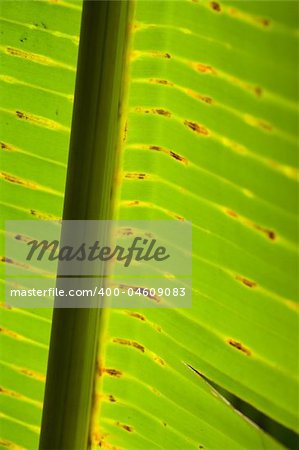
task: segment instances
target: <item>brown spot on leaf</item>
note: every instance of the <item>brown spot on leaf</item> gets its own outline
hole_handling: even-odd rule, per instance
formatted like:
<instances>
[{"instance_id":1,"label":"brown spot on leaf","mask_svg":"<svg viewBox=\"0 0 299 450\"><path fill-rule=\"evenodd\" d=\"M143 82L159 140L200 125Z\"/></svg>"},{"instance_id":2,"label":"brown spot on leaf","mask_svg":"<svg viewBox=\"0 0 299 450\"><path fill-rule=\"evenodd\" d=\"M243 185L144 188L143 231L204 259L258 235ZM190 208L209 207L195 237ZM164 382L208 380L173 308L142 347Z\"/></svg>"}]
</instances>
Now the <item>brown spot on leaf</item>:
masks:
<instances>
[{"instance_id":1,"label":"brown spot on leaf","mask_svg":"<svg viewBox=\"0 0 299 450\"><path fill-rule=\"evenodd\" d=\"M137 200L133 200L133 201L128 202L128 206L137 206L141 203Z\"/></svg>"},{"instance_id":2,"label":"brown spot on leaf","mask_svg":"<svg viewBox=\"0 0 299 450\"><path fill-rule=\"evenodd\" d=\"M260 97L262 96L263 92L262 88L258 86L256 86L255 88L254 86L254 91L257 96Z\"/></svg>"},{"instance_id":3,"label":"brown spot on leaf","mask_svg":"<svg viewBox=\"0 0 299 450\"><path fill-rule=\"evenodd\" d=\"M257 224L252 225L258 230L264 233L270 240L274 240L276 239L276 235L274 231L261 226Z\"/></svg>"},{"instance_id":4,"label":"brown spot on leaf","mask_svg":"<svg viewBox=\"0 0 299 450\"><path fill-rule=\"evenodd\" d=\"M229 339L228 341L229 345L230 345L239 350L248 356L252 355L251 354L251 351L247 348L241 343L240 342L233 339Z\"/></svg>"},{"instance_id":5,"label":"brown spot on leaf","mask_svg":"<svg viewBox=\"0 0 299 450\"><path fill-rule=\"evenodd\" d=\"M58 221L60 224L60 218L54 216L43 212L38 211L31 209L30 209L29 213L33 216L41 220L51 220Z\"/></svg>"},{"instance_id":6,"label":"brown spot on leaf","mask_svg":"<svg viewBox=\"0 0 299 450\"><path fill-rule=\"evenodd\" d=\"M140 173L128 172L126 173L125 174L125 178L128 179L134 179L143 180L149 177L150 176L144 173Z\"/></svg>"},{"instance_id":7,"label":"brown spot on leaf","mask_svg":"<svg viewBox=\"0 0 299 450\"><path fill-rule=\"evenodd\" d=\"M123 424L119 422L116 422L116 425L121 428L122 428L127 431L129 432L133 432L134 428L133 430L133 427L126 424Z\"/></svg>"},{"instance_id":8,"label":"brown spot on leaf","mask_svg":"<svg viewBox=\"0 0 299 450\"><path fill-rule=\"evenodd\" d=\"M213 103L213 99L210 97L203 96L199 96L198 95L199 99L208 104L212 104Z\"/></svg>"},{"instance_id":9,"label":"brown spot on leaf","mask_svg":"<svg viewBox=\"0 0 299 450\"><path fill-rule=\"evenodd\" d=\"M13 148L7 144L3 142L0 143L1 145L1 149L4 150L9 151L13 151Z\"/></svg>"},{"instance_id":10,"label":"brown spot on leaf","mask_svg":"<svg viewBox=\"0 0 299 450\"><path fill-rule=\"evenodd\" d=\"M142 321L146 321L146 320L145 316L139 313L133 312L128 312L127 314L132 317L133 317Z\"/></svg>"},{"instance_id":11,"label":"brown spot on leaf","mask_svg":"<svg viewBox=\"0 0 299 450\"><path fill-rule=\"evenodd\" d=\"M163 79L158 79L152 78L149 80L151 83L158 84L172 86L173 86L173 83L167 80Z\"/></svg>"},{"instance_id":12,"label":"brown spot on leaf","mask_svg":"<svg viewBox=\"0 0 299 450\"><path fill-rule=\"evenodd\" d=\"M240 281L241 282L246 286L250 288L253 288L257 286L257 283L242 276L238 275L237 277L236 275L236 280Z\"/></svg>"},{"instance_id":13,"label":"brown spot on leaf","mask_svg":"<svg viewBox=\"0 0 299 450\"><path fill-rule=\"evenodd\" d=\"M237 218L239 217L237 213L234 211L227 209L225 209L226 214L230 216L230 217Z\"/></svg>"},{"instance_id":14,"label":"brown spot on leaf","mask_svg":"<svg viewBox=\"0 0 299 450\"><path fill-rule=\"evenodd\" d=\"M185 120L184 123L187 127L188 127L193 131L199 134L207 136L208 134L209 136L209 132L206 128L199 124L198 123Z\"/></svg>"},{"instance_id":15,"label":"brown spot on leaf","mask_svg":"<svg viewBox=\"0 0 299 450\"><path fill-rule=\"evenodd\" d=\"M27 183L25 181L18 178L12 175L2 172L0 174L0 178L1 178L9 182L21 185L26 185ZM30 183L28 183L29 185L30 187ZM32 186L34 186L33 184Z\"/></svg>"},{"instance_id":16,"label":"brown spot on leaf","mask_svg":"<svg viewBox=\"0 0 299 450\"><path fill-rule=\"evenodd\" d=\"M271 24L271 20L266 18L257 18L257 22L263 26L265 27L269 27Z\"/></svg>"},{"instance_id":17,"label":"brown spot on leaf","mask_svg":"<svg viewBox=\"0 0 299 450\"><path fill-rule=\"evenodd\" d=\"M156 109L155 111L158 115L162 115L166 117L171 117L171 113L169 111L162 109Z\"/></svg>"},{"instance_id":18,"label":"brown spot on leaf","mask_svg":"<svg viewBox=\"0 0 299 450\"><path fill-rule=\"evenodd\" d=\"M116 369L106 368L102 368L100 371L100 376L103 373L105 373L111 376L119 378L123 375L122 372Z\"/></svg>"},{"instance_id":19,"label":"brown spot on leaf","mask_svg":"<svg viewBox=\"0 0 299 450\"><path fill-rule=\"evenodd\" d=\"M135 341L130 340L121 338L115 338L114 337L113 342L123 345L131 346L135 348L144 353L145 351L145 347Z\"/></svg>"},{"instance_id":20,"label":"brown spot on leaf","mask_svg":"<svg viewBox=\"0 0 299 450\"><path fill-rule=\"evenodd\" d=\"M272 125L266 122L262 121L258 121L257 124L258 122L258 126L259 126L265 130L269 132L271 132L273 130Z\"/></svg>"},{"instance_id":21,"label":"brown spot on leaf","mask_svg":"<svg viewBox=\"0 0 299 450\"><path fill-rule=\"evenodd\" d=\"M132 228L127 227L129 228L124 228L120 230L120 234L123 236L130 236L134 234Z\"/></svg>"},{"instance_id":22,"label":"brown spot on leaf","mask_svg":"<svg viewBox=\"0 0 299 450\"><path fill-rule=\"evenodd\" d=\"M196 63L195 66L196 70L202 73L215 74L217 74L216 73L215 69L211 66L199 63Z\"/></svg>"},{"instance_id":23,"label":"brown spot on leaf","mask_svg":"<svg viewBox=\"0 0 299 450\"><path fill-rule=\"evenodd\" d=\"M5 439L0 439L0 447L3 447L12 450L25 450L24 447L21 447L13 442L9 441Z\"/></svg>"},{"instance_id":24,"label":"brown spot on leaf","mask_svg":"<svg viewBox=\"0 0 299 450\"><path fill-rule=\"evenodd\" d=\"M128 126L127 121L126 121L124 126L123 133L123 142L125 142L127 138Z\"/></svg>"},{"instance_id":25,"label":"brown spot on leaf","mask_svg":"<svg viewBox=\"0 0 299 450\"><path fill-rule=\"evenodd\" d=\"M181 162L185 162L186 164L186 159L178 154L172 151L169 152L170 156L177 160Z\"/></svg>"},{"instance_id":26,"label":"brown spot on leaf","mask_svg":"<svg viewBox=\"0 0 299 450\"><path fill-rule=\"evenodd\" d=\"M221 12L221 8L220 4L214 1L213 0L210 4L212 9L217 12Z\"/></svg>"},{"instance_id":27,"label":"brown spot on leaf","mask_svg":"<svg viewBox=\"0 0 299 450\"><path fill-rule=\"evenodd\" d=\"M154 356L154 358L153 358L156 363L162 366L165 366L166 364L164 360L158 356Z\"/></svg>"},{"instance_id":28,"label":"brown spot on leaf","mask_svg":"<svg viewBox=\"0 0 299 450\"><path fill-rule=\"evenodd\" d=\"M11 259L4 256L0 256L0 262L4 262L10 264L14 264L14 261Z\"/></svg>"},{"instance_id":29,"label":"brown spot on leaf","mask_svg":"<svg viewBox=\"0 0 299 450\"><path fill-rule=\"evenodd\" d=\"M45 382L46 377L45 376L41 374L25 368L21 368L20 371L20 373L24 374L24 375L39 381L44 382Z\"/></svg>"},{"instance_id":30,"label":"brown spot on leaf","mask_svg":"<svg viewBox=\"0 0 299 450\"><path fill-rule=\"evenodd\" d=\"M150 55L157 58L161 58L170 59L171 57L171 55L167 52L151 51L153 52L149 52Z\"/></svg>"},{"instance_id":31,"label":"brown spot on leaf","mask_svg":"<svg viewBox=\"0 0 299 450\"><path fill-rule=\"evenodd\" d=\"M160 151L166 154L180 162L184 164L188 164L188 160L184 157L170 150L163 148L159 146L152 145L148 147L150 150L159 151Z\"/></svg>"},{"instance_id":32,"label":"brown spot on leaf","mask_svg":"<svg viewBox=\"0 0 299 450\"><path fill-rule=\"evenodd\" d=\"M28 118L28 116L27 116L23 113L19 111L16 111L16 114L19 118L27 120Z\"/></svg>"},{"instance_id":33,"label":"brown spot on leaf","mask_svg":"<svg viewBox=\"0 0 299 450\"><path fill-rule=\"evenodd\" d=\"M185 218L177 214L174 214L174 217L178 220L183 222L184 220L185 222Z\"/></svg>"},{"instance_id":34,"label":"brown spot on leaf","mask_svg":"<svg viewBox=\"0 0 299 450\"><path fill-rule=\"evenodd\" d=\"M39 116L22 112L17 110L16 115L19 119L23 120L28 121L31 123L44 127L54 130L58 130L69 131L69 129L59 123L41 116Z\"/></svg>"},{"instance_id":35,"label":"brown spot on leaf","mask_svg":"<svg viewBox=\"0 0 299 450\"><path fill-rule=\"evenodd\" d=\"M115 397L111 394L108 396L109 401L114 403L115 402L117 401Z\"/></svg>"}]
</instances>

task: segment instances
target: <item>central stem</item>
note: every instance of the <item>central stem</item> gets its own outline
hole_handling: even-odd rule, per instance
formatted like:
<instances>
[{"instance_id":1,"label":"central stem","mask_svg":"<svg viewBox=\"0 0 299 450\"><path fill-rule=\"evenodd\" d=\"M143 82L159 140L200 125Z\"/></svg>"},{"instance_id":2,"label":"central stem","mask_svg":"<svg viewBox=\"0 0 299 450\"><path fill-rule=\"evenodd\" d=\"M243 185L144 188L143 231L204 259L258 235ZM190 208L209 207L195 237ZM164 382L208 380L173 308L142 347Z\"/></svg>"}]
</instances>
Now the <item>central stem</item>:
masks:
<instances>
[{"instance_id":1,"label":"central stem","mask_svg":"<svg viewBox=\"0 0 299 450\"><path fill-rule=\"evenodd\" d=\"M106 1L84 1L83 8L74 105L63 220L107 220L112 218L112 205L111 196L116 165L120 128L120 112L123 98L122 87L131 2L127 1ZM87 448L91 416L92 398L96 364L97 347L102 311L98 309L54 309L40 443L40 450L83 450Z\"/></svg>"}]
</instances>

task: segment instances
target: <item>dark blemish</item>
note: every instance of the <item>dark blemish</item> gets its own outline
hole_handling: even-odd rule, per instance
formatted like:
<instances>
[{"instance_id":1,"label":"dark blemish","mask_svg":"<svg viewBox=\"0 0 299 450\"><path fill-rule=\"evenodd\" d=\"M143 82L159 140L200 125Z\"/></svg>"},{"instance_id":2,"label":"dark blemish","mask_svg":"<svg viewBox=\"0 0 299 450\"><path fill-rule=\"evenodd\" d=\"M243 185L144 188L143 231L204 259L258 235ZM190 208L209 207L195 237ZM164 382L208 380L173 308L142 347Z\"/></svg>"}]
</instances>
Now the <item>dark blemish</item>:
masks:
<instances>
[{"instance_id":1,"label":"dark blemish","mask_svg":"<svg viewBox=\"0 0 299 450\"><path fill-rule=\"evenodd\" d=\"M271 132L273 130L272 126L268 123L263 121L258 121L258 125L265 130L269 132Z\"/></svg>"},{"instance_id":2,"label":"dark blemish","mask_svg":"<svg viewBox=\"0 0 299 450\"><path fill-rule=\"evenodd\" d=\"M126 345L131 346L139 350L144 353L145 351L145 347L140 344L134 341L131 341L127 339L118 338L114 338L113 341L113 342L118 343L122 345Z\"/></svg>"},{"instance_id":3,"label":"dark blemish","mask_svg":"<svg viewBox=\"0 0 299 450\"><path fill-rule=\"evenodd\" d=\"M161 79L157 79L156 82L159 84L163 85L167 85L171 86L174 84L166 80Z\"/></svg>"},{"instance_id":4,"label":"dark blemish","mask_svg":"<svg viewBox=\"0 0 299 450\"><path fill-rule=\"evenodd\" d=\"M165 361L161 358L157 356L156 356L153 358L155 362L162 366L165 366L166 365Z\"/></svg>"},{"instance_id":5,"label":"dark blemish","mask_svg":"<svg viewBox=\"0 0 299 450\"><path fill-rule=\"evenodd\" d=\"M25 38L20 39L20 42L24 43L22 42L27 41L27 37L23 37Z\"/></svg>"},{"instance_id":6,"label":"dark blemish","mask_svg":"<svg viewBox=\"0 0 299 450\"><path fill-rule=\"evenodd\" d=\"M15 234L15 239L20 241L27 242L31 240L30 238L26 238L26 237L19 234L17 234L16 236Z\"/></svg>"},{"instance_id":7,"label":"dark blemish","mask_svg":"<svg viewBox=\"0 0 299 450\"><path fill-rule=\"evenodd\" d=\"M259 225L255 224L254 223L254 228L255 228L260 231L264 233L270 240L274 240L276 239L276 235L274 231L263 227Z\"/></svg>"},{"instance_id":8,"label":"dark blemish","mask_svg":"<svg viewBox=\"0 0 299 450\"><path fill-rule=\"evenodd\" d=\"M118 378L122 376L123 375L122 372L116 369L112 369L104 368L100 371L100 376L102 373L106 373L111 376L118 377Z\"/></svg>"},{"instance_id":9,"label":"dark blemish","mask_svg":"<svg viewBox=\"0 0 299 450\"><path fill-rule=\"evenodd\" d=\"M257 87L254 88L254 91L257 96L260 97L262 96L263 92L262 88L257 86Z\"/></svg>"},{"instance_id":10,"label":"dark blemish","mask_svg":"<svg viewBox=\"0 0 299 450\"><path fill-rule=\"evenodd\" d=\"M41 22L41 24L44 29L48 29L47 25L43 22Z\"/></svg>"},{"instance_id":11,"label":"dark blemish","mask_svg":"<svg viewBox=\"0 0 299 450\"><path fill-rule=\"evenodd\" d=\"M136 312L130 313L129 311L128 315L132 317L136 318L142 321L146 321L146 320L145 316L139 313L134 313Z\"/></svg>"},{"instance_id":12,"label":"dark blemish","mask_svg":"<svg viewBox=\"0 0 299 450\"><path fill-rule=\"evenodd\" d=\"M213 99L211 97L199 96L200 100L201 100L206 103L208 104L212 104L213 103Z\"/></svg>"},{"instance_id":13,"label":"dark blemish","mask_svg":"<svg viewBox=\"0 0 299 450\"><path fill-rule=\"evenodd\" d=\"M127 138L128 125L126 120L124 127L123 134L123 142L125 142Z\"/></svg>"},{"instance_id":14,"label":"dark blemish","mask_svg":"<svg viewBox=\"0 0 299 450\"><path fill-rule=\"evenodd\" d=\"M129 236L133 235L133 232L131 228L126 228L121 230L121 234L124 236Z\"/></svg>"},{"instance_id":15,"label":"dark blemish","mask_svg":"<svg viewBox=\"0 0 299 450\"><path fill-rule=\"evenodd\" d=\"M162 420L162 424L164 425L165 428L167 425L167 423L163 421Z\"/></svg>"},{"instance_id":16,"label":"dark blemish","mask_svg":"<svg viewBox=\"0 0 299 450\"><path fill-rule=\"evenodd\" d=\"M6 150L10 150L9 146L2 142L1 143L1 149Z\"/></svg>"},{"instance_id":17,"label":"dark blemish","mask_svg":"<svg viewBox=\"0 0 299 450\"><path fill-rule=\"evenodd\" d=\"M216 73L215 71L211 66L198 63L196 64L196 68L199 72L204 73L214 74Z\"/></svg>"},{"instance_id":18,"label":"dark blemish","mask_svg":"<svg viewBox=\"0 0 299 450\"><path fill-rule=\"evenodd\" d=\"M129 201L128 206L137 206L141 203L137 200L135 200L130 202Z\"/></svg>"},{"instance_id":19,"label":"dark blemish","mask_svg":"<svg viewBox=\"0 0 299 450\"><path fill-rule=\"evenodd\" d=\"M236 275L236 280L237 280L241 282L246 286L250 288L253 288L257 286L257 283L246 278L239 275L237 277Z\"/></svg>"},{"instance_id":20,"label":"dark blemish","mask_svg":"<svg viewBox=\"0 0 299 450\"><path fill-rule=\"evenodd\" d=\"M167 80L163 79L150 78L149 81L150 83L154 83L164 85L173 86L173 83Z\"/></svg>"},{"instance_id":21,"label":"dark blemish","mask_svg":"<svg viewBox=\"0 0 299 450\"><path fill-rule=\"evenodd\" d=\"M4 256L1 256L0 258L0 262L4 262L10 264L14 264L13 260L11 260L11 259Z\"/></svg>"},{"instance_id":22,"label":"dark blemish","mask_svg":"<svg viewBox=\"0 0 299 450\"><path fill-rule=\"evenodd\" d=\"M221 11L221 7L219 3L213 1L213 2L210 3L211 7L214 11L220 12Z\"/></svg>"},{"instance_id":23,"label":"dark blemish","mask_svg":"<svg viewBox=\"0 0 299 450\"><path fill-rule=\"evenodd\" d=\"M59 114L59 112L57 108L55 111L55 115L58 116Z\"/></svg>"},{"instance_id":24,"label":"dark blemish","mask_svg":"<svg viewBox=\"0 0 299 450\"><path fill-rule=\"evenodd\" d=\"M113 395L111 393L108 398L110 402L116 402L117 401Z\"/></svg>"},{"instance_id":25,"label":"dark blemish","mask_svg":"<svg viewBox=\"0 0 299 450\"><path fill-rule=\"evenodd\" d=\"M258 23L259 23L263 26L268 27L271 23L272 22L268 19L263 18L259 18L257 19Z\"/></svg>"},{"instance_id":26,"label":"dark blemish","mask_svg":"<svg viewBox=\"0 0 299 450\"><path fill-rule=\"evenodd\" d=\"M241 351L248 356L252 355L251 354L251 351L247 348L243 346L243 344L239 342L234 340L235 339L229 339L228 341L229 345L230 345L237 349Z\"/></svg>"},{"instance_id":27,"label":"dark blemish","mask_svg":"<svg viewBox=\"0 0 299 450\"><path fill-rule=\"evenodd\" d=\"M161 109L156 109L155 111L157 114L162 115L166 117L171 117L171 113L169 111Z\"/></svg>"},{"instance_id":28,"label":"dark blemish","mask_svg":"<svg viewBox=\"0 0 299 450\"><path fill-rule=\"evenodd\" d=\"M187 126L193 131L199 134L207 136L209 133L207 129L200 125L194 122L189 121L185 120L184 123Z\"/></svg>"},{"instance_id":29,"label":"dark blemish","mask_svg":"<svg viewBox=\"0 0 299 450\"><path fill-rule=\"evenodd\" d=\"M174 214L174 216L177 220L181 221L185 221L184 217L180 216L181 215Z\"/></svg>"},{"instance_id":30,"label":"dark blemish","mask_svg":"<svg viewBox=\"0 0 299 450\"><path fill-rule=\"evenodd\" d=\"M235 212L231 210L227 209L225 211L228 216L229 214L229 216L234 218L238 218L240 216Z\"/></svg>"},{"instance_id":31,"label":"dark blemish","mask_svg":"<svg viewBox=\"0 0 299 450\"><path fill-rule=\"evenodd\" d=\"M36 211L32 209L30 209L30 214L34 216L38 216L38 215L37 211Z\"/></svg>"},{"instance_id":32,"label":"dark blemish","mask_svg":"<svg viewBox=\"0 0 299 450\"><path fill-rule=\"evenodd\" d=\"M125 178L130 179L136 179L143 180L145 179L147 175L144 173L126 173L125 176Z\"/></svg>"},{"instance_id":33,"label":"dark blemish","mask_svg":"<svg viewBox=\"0 0 299 450\"><path fill-rule=\"evenodd\" d=\"M149 148L150 150L161 151L179 161L185 163L183 164L187 164L187 159L176 153L170 150L163 149L162 147L156 146L149 146Z\"/></svg>"},{"instance_id":34,"label":"dark blemish","mask_svg":"<svg viewBox=\"0 0 299 450\"><path fill-rule=\"evenodd\" d=\"M198 449L199 448L200 449L204 449L204 446L203 445L199 445Z\"/></svg>"},{"instance_id":35,"label":"dark blemish","mask_svg":"<svg viewBox=\"0 0 299 450\"><path fill-rule=\"evenodd\" d=\"M19 111L16 111L16 115L20 118L22 119L25 118L26 120L26 116L24 115L25 114Z\"/></svg>"},{"instance_id":36,"label":"dark blemish","mask_svg":"<svg viewBox=\"0 0 299 450\"><path fill-rule=\"evenodd\" d=\"M133 432L133 427L130 426L125 424L121 424L120 422L116 422L116 424L119 428L120 427L129 432Z\"/></svg>"},{"instance_id":37,"label":"dark blemish","mask_svg":"<svg viewBox=\"0 0 299 450\"><path fill-rule=\"evenodd\" d=\"M23 51L11 48L12 47L7 47L7 52L12 55L15 56L22 57L26 59L28 58L28 54Z\"/></svg>"},{"instance_id":38,"label":"dark blemish","mask_svg":"<svg viewBox=\"0 0 299 450\"><path fill-rule=\"evenodd\" d=\"M165 58L170 59L171 57L172 56L168 53L165 53L164 56Z\"/></svg>"},{"instance_id":39,"label":"dark blemish","mask_svg":"<svg viewBox=\"0 0 299 450\"><path fill-rule=\"evenodd\" d=\"M25 185L25 183L21 180L13 176L2 172L0 175L7 181L10 182L21 185Z\"/></svg>"},{"instance_id":40,"label":"dark blemish","mask_svg":"<svg viewBox=\"0 0 299 450\"><path fill-rule=\"evenodd\" d=\"M2 308L10 310L12 310L12 306L11 306L7 304L2 304L2 306L1 304Z\"/></svg>"},{"instance_id":41,"label":"dark blemish","mask_svg":"<svg viewBox=\"0 0 299 450\"><path fill-rule=\"evenodd\" d=\"M177 160L181 162L185 162L186 164L187 160L186 159L178 154L174 153L176 152L170 151L169 153L171 157L172 157Z\"/></svg>"}]
</instances>

